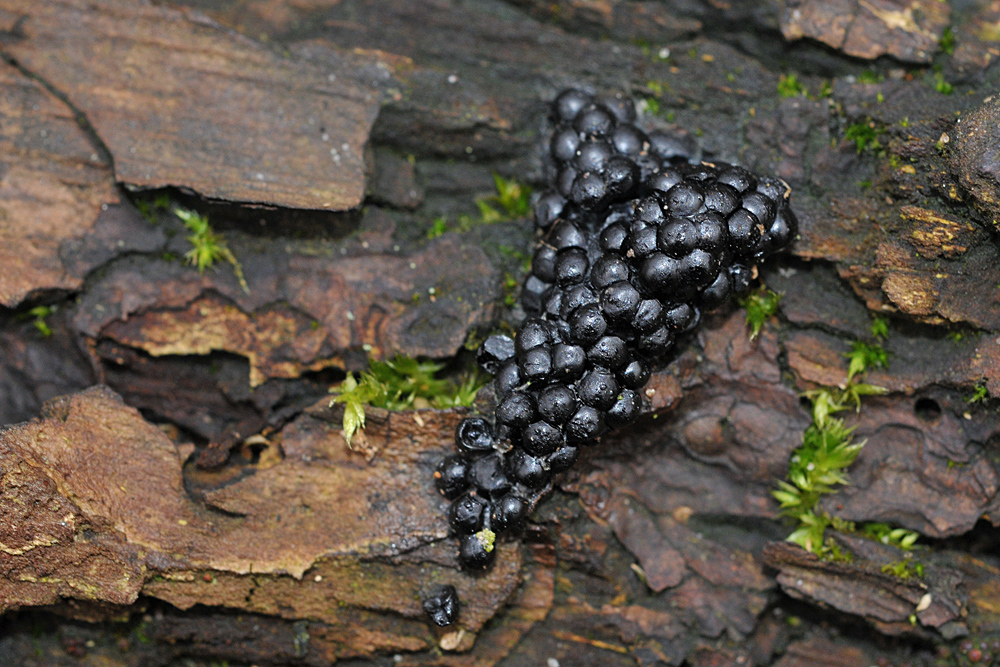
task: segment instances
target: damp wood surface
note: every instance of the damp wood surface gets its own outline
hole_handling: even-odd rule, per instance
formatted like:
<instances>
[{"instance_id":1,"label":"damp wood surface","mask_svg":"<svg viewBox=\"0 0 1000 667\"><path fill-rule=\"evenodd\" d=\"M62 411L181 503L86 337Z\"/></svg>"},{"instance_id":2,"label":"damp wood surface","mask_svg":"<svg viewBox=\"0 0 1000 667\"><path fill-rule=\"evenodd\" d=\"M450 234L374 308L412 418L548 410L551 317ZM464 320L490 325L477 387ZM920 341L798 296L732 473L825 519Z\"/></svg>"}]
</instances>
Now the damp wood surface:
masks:
<instances>
[{"instance_id":1,"label":"damp wood surface","mask_svg":"<svg viewBox=\"0 0 1000 667\"><path fill-rule=\"evenodd\" d=\"M349 0L104 1L0 0L0 606L0 653L13 665L328 665L341 659L372 666L669 665L974 665L1000 654L1000 366L1000 99L1000 3L879 0L732 2ZM635 426L607 436L556 482L518 539L500 541L496 566L479 577L462 572L432 475L462 417L490 406L488 391L473 408L367 411L366 428L348 448L329 392L346 374L398 353L458 365L484 334L524 317L513 301L535 243L528 217L483 221L479 201L497 205L494 175L542 188L547 102L571 84L639 100L641 127L671 131L698 146L702 159L740 163L788 182L801 233L789 252L758 268L761 279L782 301L754 340L736 303L712 313L648 386L646 412ZM921 534L915 552L839 531L835 548L851 558L821 559L784 540L792 529L772 495L812 419L801 392L846 385L851 344L871 341L874 318L886 319L888 367L868 369L863 380L888 390L841 414L864 447L839 492L824 497L818 509L859 525L875 521ZM185 261L192 233L175 210L204 215L239 265L221 259L202 273ZM431 627L419 603L434 585L455 585L464 605L457 626Z\"/></svg>"}]
</instances>

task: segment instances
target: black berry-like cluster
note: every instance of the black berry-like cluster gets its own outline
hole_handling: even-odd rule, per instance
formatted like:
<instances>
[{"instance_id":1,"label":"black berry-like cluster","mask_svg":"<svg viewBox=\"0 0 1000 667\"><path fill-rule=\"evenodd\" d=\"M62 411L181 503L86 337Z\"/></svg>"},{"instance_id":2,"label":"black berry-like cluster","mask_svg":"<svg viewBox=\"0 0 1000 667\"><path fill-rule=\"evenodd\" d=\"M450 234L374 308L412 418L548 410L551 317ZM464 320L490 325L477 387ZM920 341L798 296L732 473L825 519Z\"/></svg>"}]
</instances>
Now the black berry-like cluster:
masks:
<instances>
[{"instance_id":1,"label":"black berry-like cluster","mask_svg":"<svg viewBox=\"0 0 1000 667\"><path fill-rule=\"evenodd\" d=\"M553 189L536 201L535 222L542 237L522 292L522 304L528 316L513 339L497 334L484 341L477 356L481 366L494 376L493 389L497 403L493 418L468 417L456 427L457 452L441 461L434 475L438 491L451 500L449 523L460 541L459 556L466 569L484 569L493 561L496 536L517 530L555 475L574 465L581 448L595 443L606 431L628 425L639 416L652 367L663 360L678 338L696 326L703 312L748 289L754 264L788 244L796 232L796 219L788 204L789 188L779 179L757 176L736 165L693 161L693 147L680 138L660 132L645 133L635 125L636 113L632 102L621 97L599 100L577 89L560 93L552 105L553 132L548 157Z\"/></svg>"}]
</instances>

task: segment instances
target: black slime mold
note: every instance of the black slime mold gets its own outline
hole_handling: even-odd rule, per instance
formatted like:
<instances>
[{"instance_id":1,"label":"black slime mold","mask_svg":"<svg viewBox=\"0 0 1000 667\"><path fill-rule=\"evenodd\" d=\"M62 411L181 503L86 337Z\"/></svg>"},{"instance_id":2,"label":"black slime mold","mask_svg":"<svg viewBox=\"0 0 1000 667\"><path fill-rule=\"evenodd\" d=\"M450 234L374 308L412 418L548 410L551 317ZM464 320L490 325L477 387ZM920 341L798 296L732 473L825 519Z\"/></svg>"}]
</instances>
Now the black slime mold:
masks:
<instances>
[{"instance_id":1,"label":"black slime mold","mask_svg":"<svg viewBox=\"0 0 1000 667\"><path fill-rule=\"evenodd\" d=\"M684 139L661 132L647 133L635 126L636 112L631 101L621 96L599 99L582 90L569 89L554 100L550 116L554 126L547 159L551 188L535 204L535 224L542 240L522 292L522 304L528 316L514 338L493 335L479 348L478 363L494 377L494 391L498 404L492 420L469 416L456 430L458 454L444 458L434 475L438 491L453 501L449 515L453 533L460 538L459 560L468 571L487 569L495 557L494 539L518 531L532 508L551 486L552 476L571 467L579 456L579 447L593 445L604 432L634 423L641 411L644 385L680 336L697 326L702 310L710 310L748 289L755 264L788 245L797 232L797 222L788 202L790 190L781 180L753 174L740 166L695 161L697 148ZM428 612L439 626L454 621L454 614L439 612L454 593L434 595Z\"/></svg>"}]
</instances>

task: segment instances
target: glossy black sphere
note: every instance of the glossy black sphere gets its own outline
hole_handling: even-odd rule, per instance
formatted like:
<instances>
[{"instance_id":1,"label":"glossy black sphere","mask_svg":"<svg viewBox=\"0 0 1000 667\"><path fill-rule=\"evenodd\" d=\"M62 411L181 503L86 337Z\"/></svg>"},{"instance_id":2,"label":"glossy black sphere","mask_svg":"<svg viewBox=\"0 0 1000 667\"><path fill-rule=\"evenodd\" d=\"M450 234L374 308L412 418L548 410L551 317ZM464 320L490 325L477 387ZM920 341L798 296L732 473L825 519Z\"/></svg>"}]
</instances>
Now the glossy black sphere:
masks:
<instances>
[{"instance_id":1,"label":"glossy black sphere","mask_svg":"<svg viewBox=\"0 0 1000 667\"><path fill-rule=\"evenodd\" d=\"M648 365L639 359L633 359L619 369L616 376L622 386L631 389L640 389L650 380L650 370Z\"/></svg>"},{"instance_id":2,"label":"glossy black sphere","mask_svg":"<svg viewBox=\"0 0 1000 667\"><path fill-rule=\"evenodd\" d=\"M602 256L595 261L590 273L590 282L598 290L616 282L629 280L631 269L628 263L618 255L609 253Z\"/></svg>"},{"instance_id":3,"label":"glossy black sphere","mask_svg":"<svg viewBox=\"0 0 1000 667\"><path fill-rule=\"evenodd\" d=\"M631 323L632 327L637 331L644 333L648 333L662 326L664 321L664 311L662 302L657 299L646 299L639 302Z\"/></svg>"},{"instance_id":4,"label":"glossy black sphere","mask_svg":"<svg viewBox=\"0 0 1000 667\"><path fill-rule=\"evenodd\" d=\"M641 296L638 290L627 280L622 280L606 286L601 294L601 307L605 317L609 322L618 324L627 323L633 318L641 301Z\"/></svg>"},{"instance_id":5,"label":"glossy black sphere","mask_svg":"<svg viewBox=\"0 0 1000 667\"><path fill-rule=\"evenodd\" d=\"M461 536L459 546L459 559L464 568L471 570L484 570L494 561L496 552L495 547L482 532Z\"/></svg>"},{"instance_id":6,"label":"glossy black sphere","mask_svg":"<svg viewBox=\"0 0 1000 667\"><path fill-rule=\"evenodd\" d=\"M536 407L534 399L528 393L521 391L516 391L501 402L496 410L496 416L498 423L513 429L521 429L533 421L536 415Z\"/></svg>"},{"instance_id":7,"label":"glossy black sphere","mask_svg":"<svg viewBox=\"0 0 1000 667\"><path fill-rule=\"evenodd\" d=\"M593 97L586 92L576 89L567 89L559 94L554 101L552 106L554 113L554 119L558 122L570 122L576 117L578 113L593 102Z\"/></svg>"},{"instance_id":8,"label":"glossy black sphere","mask_svg":"<svg viewBox=\"0 0 1000 667\"><path fill-rule=\"evenodd\" d=\"M628 228L622 222L617 222L609 225L602 231L599 240L600 246L604 251L614 253L623 253L627 251L628 235Z\"/></svg>"},{"instance_id":9,"label":"glossy black sphere","mask_svg":"<svg viewBox=\"0 0 1000 667\"><path fill-rule=\"evenodd\" d=\"M608 411L606 417L606 422L609 428L619 428L633 422L638 418L641 407L641 400L637 391L630 389L625 389L620 392L615 402Z\"/></svg>"},{"instance_id":10,"label":"glossy black sphere","mask_svg":"<svg viewBox=\"0 0 1000 667\"><path fill-rule=\"evenodd\" d=\"M603 173L604 169L608 162L615 154L611 144L602 140L587 140L579 144L574 157L574 165L578 171L582 173L587 172Z\"/></svg>"},{"instance_id":11,"label":"glossy black sphere","mask_svg":"<svg viewBox=\"0 0 1000 667\"><path fill-rule=\"evenodd\" d=\"M606 182L598 172L584 172L577 175L573 181L568 194L570 201L584 208L593 209L602 207L608 194Z\"/></svg>"},{"instance_id":12,"label":"glossy black sphere","mask_svg":"<svg viewBox=\"0 0 1000 667\"><path fill-rule=\"evenodd\" d=\"M573 382L582 375L586 367L586 354L584 348L578 345L566 344L558 344L553 351L553 370L551 376L551 380L569 383Z\"/></svg>"},{"instance_id":13,"label":"glossy black sphere","mask_svg":"<svg viewBox=\"0 0 1000 667\"><path fill-rule=\"evenodd\" d=\"M547 245L541 245L536 251L532 260L532 273L542 281L548 283L555 283L555 263L557 252L555 248Z\"/></svg>"},{"instance_id":14,"label":"glossy black sphere","mask_svg":"<svg viewBox=\"0 0 1000 667\"><path fill-rule=\"evenodd\" d=\"M641 259L647 257L658 249L658 239L660 228L653 226L648 226L637 230L631 237L629 248L634 259Z\"/></svg>"},{"instance_id":15,"label":"glossy black sphere","mask_svg":"<svg viewBox=\"0 0 1000 667\"><path fill-rule=\"evenodd\" d=\"M494 389L498 399L502 400L514 392L518 387L524 383L521 374L519 366L516 359L512 358L501 364L494 378Z\"/></svg>"},{"instance_id":16,"label":"glossy black sphere","mask_svg":"<svg viewBox=\"0 0 1000 667\"><path fill-rule=\"evenodd\" d=\"M542 382L548 378L552 370L552 365L551 348L547 346L540 346L527 351L520 358L519 362L521 370L522 376L526 381L534 383Z\"/></svg>"},{"instance_id":17,"label":"glossy black sphere","mask_svg":"<svg viewBox=\"0 0 1000 667\"><path fill-rule=\"evenodd\" d=\"M637 203L634 213L634 218L650 225L654 225L658 226L664 222L665 216L662 208L658 200L653 197L645 197Z\"/></svg>"},{"instance_id":18,"label":"glossy black sphere","mask_svg":"<svg viewBox=\"0 0 1000 667\"><path fill-rule=\"evenodd\" d=\"M439 464L433 475L436 487L443 496L450 499L454 498L468 487L467 477L469 469L468 459L461 455L451 455L442 460Z\"/></svg>"},{"instance_id":19,"label":"glossy black sphere","mask_svg":"<svg viewBox=\"0 0 1000 667\"><path fill-rule=\"evenodd\" d=\"M726 216L740 206L740 193L733 187L725 183L716 182L705 189L705 205L708 209L719 213L723 216Z\"/></svg>"},{"instance_id":20,"label":"glossy black sphere","mask_svg":"<svg viewBox=\"0 0 1000 667\"><path fill-rule=\"evenodd\" d=\"M449 508L449 523L452 529L458 534L467 534L476 532L482 527L484 510L487 506L487 502L474 493L467 493L456 499Z\"/></svg>"},{"instance_id":21,"label":"glossy black sphere","mask_svg":"<svg viewBox=\"0 0 1000 667\"><path fill-rule=\"evenodd\" d=\"M618 369L628 361L628 349L624 340L617 336L605 335L596 341L587 351L587 358L591 364L612 370Z\"/></svg>"},{"instance_id":22,"label":"glossy black sphere","mask_svg":"<svg viewBox=\"0 0 1000 667\"><path fill-rule=\"evenodd\" d=\"M612 144L617 152L623 155L631 157L637 156L642 152L646 139L645 135L635 127L627 124L616 126L612 132L610 138Z\"/></svg>"},{"instance_id":23,"label":"glossy black sphere","mask_svg":"<svg viewBox=\"0 0 1000 667\"><path fill-rule=\"evenodd\" d=\"M753 253L760 239L760 229L759 222L755 215L746 209L740 208L730 215L727 222L730 249L736 257L747 257Z\"/></svg>"},{"instance_id":24,"label":"glossy black sphere","mask_svg":"<svg viewBox=\"0 0 1000 667\"><path fill-rule=\"evenodd\" d=\"M666 203L671 215L676 216L684 216L696 213L700 209L704 202L704 193L701 187L690 181L686 180L671 188L666 194Z\"/></svg>"},{"instance_id":25,"label":"glossy black sphere","mask_svg":"<svg viewBox=\"0 0 1000 667\"><path fill-rule=\"evenodd\" d=\"M573 120L572 124L574 129L581 134L590 137L604 137L611 129L614 122L612 115L605 109L599 106L591 105L580 111Z\"/></svg>"},{"instance_id":26,"label":"glossy black sphere","mask_svg":"<svg viewBox=\"0 0 1000 667\"><path fill-rule=\"evenodd\" d=\"M574 343L586 345L596 342L607 330L607 322L599 305L595 304L588 304L577 309L570 318L570 335Z\"/></svg>"},{"instance_id":27,"label":"glossy black sphere","mask_svg":"<svg viewBox=\"0 0 1000 667\"><path fill-rule=\"evenodd\" d=\"M564 435L559 428L544 421L538 421L525 428L522 433L522 445L525 451L536 456L544 456L551 453L564 442Z\"/></svg>"},{"instance_id":28,"label":"glossy black sphere","mask_svg":"<svg viewBox=\"0 0 1000 667\"><path fill-rule=\"evenodd\" d=\"M567 470L573 466L579 457L579 450L576 446L570 445L564 445L549 456L547 460L550 471L554 474Z\"/></svg>"},{"instance_id":29,"label":"glossy black sphere","mask_svg":"<svg viewBox=\"0 0 1000 667\"><path fill-rule=\"evenodd\" d=\"M607 411L615 402L619 388L613 373L604 368L594 368L584 374L577 385L577 393L581 402L598 410Z\"/></svg>"},{"instance_id":30,"label":"glossy black sphere","mask_svg":"<svg viewBox=\"0 0 1000 667\"><path fill-rule=\"evenodd\" d=\"M579 135L576 131L571 128L566 128L556 132L553 137L550 143L550 153L553 158L562 162L567 162L574 159L581 142Z\"/></svg>"},{"instance_id":31,"label":"glossy black sphere","mask_svg":"<svg viewBox=\"0 0 1000 667\"><path fill-rule=\"evenodd\" d=\"M512 532L520 527L527 516L530 506L527 500L520 496L513 493L508 493L492 503L491 528L497 532Z\"/></svg>"},{"instance_id":32,"label":"glossy black sphere","mask_svg":"<svg viewBox=\"0 0 1000 667\"><path fill-rule=\"evenodd\" d=\"M562 424L569 419L578 407L578 402L573 390L563 384L552 384L540 391L537 400L537 407L540 417L549 424L557 426Z\"/></svg>"},{"instance_id":33,"label":"glossy black sphere","mask_svg":"<svg viewBox=\"0 0 1000 667\"><path fill-rule=\"evenodd\" d=\"M522 450L516 448L508 456L507 463L509 476L518 482L531 489L539 489L549 482L551 475L541 459Z\"/></svg>"},{"instance_id":34,"label":"glossy black sphere","mask_svg":"<svg viewBox=\"0 0 1000 667\"><path fill-rule=\"evenodd\" d=\"M734 166L724 170L717 175L717 182L731 186L740 193L746 192L756 187L757 182L755 177L749 172L743 168Z\"/></svg>"},{"instance_id":35,"label":"glossy black sphere","mask_svg":"<svg viewBox=\"0 0 1000 667\"><path fill-rule=\"evenodd\" d=\"M580 248L570 248L559 251L555 264L556 280L561 287L566 287L583 282L587 274L589 266L586 252Z\"/></svg>"},{"instance_id":36,"label":"glossy black sphere","mask_svg":"<svg viewBox=\"0 0 1000 667\"><path fill-rule=\"evenodd\" d=\"M559 194L555 192L550 192L539 198L534 207L535 224L540 229L548 229L559 217L562 212L565 205L565 199Z\"/></svg>"},{"instance_id":37,"label":"glossy black sphere","mask_svg":"<svg viewBox=\"0 0 1000 667\"><path fill-rule=\"evenodd\" d=\"M694 223L688 219L675 217L659 228L657 240L659 249L668 255L675 258L681 258L695 248L698 241L698 231Z\"/></svg>"},{"instance_id":38,"label":"glossy black sphere","mask_svg":"<svg viewBox=\"0 0 1000 667\"><path fill-rule=\"evenodd\" d=\"M566 440L571 444L590 444L606 431L606 427L602 411L588 405L584 405L579 408L565 425Z\"/></svg>"}]
</instances>

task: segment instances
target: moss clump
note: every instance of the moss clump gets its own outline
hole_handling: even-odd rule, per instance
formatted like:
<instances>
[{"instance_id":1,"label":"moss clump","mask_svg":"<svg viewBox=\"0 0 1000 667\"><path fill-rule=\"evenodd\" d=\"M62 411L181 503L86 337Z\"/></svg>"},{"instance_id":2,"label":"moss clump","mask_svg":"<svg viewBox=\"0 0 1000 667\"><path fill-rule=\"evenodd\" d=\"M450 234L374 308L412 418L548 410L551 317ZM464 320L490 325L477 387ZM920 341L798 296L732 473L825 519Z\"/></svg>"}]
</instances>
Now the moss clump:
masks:
<instances>
[{"instance_id":1,"label":"moss clump","mask_svg":"<svg viewBox=\"0 0 1000 667\"><path fill-rule=\"evenodd\" d=\"M393 410L405 410L424 407L445 408L471 405L479 389L486 383L478 369L466 373L462 381L458 383L434 376L444 368L444 364L428 361L422 361L399 355L392 359L384 361L372 360L368 371L362 372L357 380L350 372L343 382L331 390L338 394L330 403L345 403L343 426L345 438L349 446L358 429L364 428L365 418L365 405Z\"/></svg>"}]
</instances>

